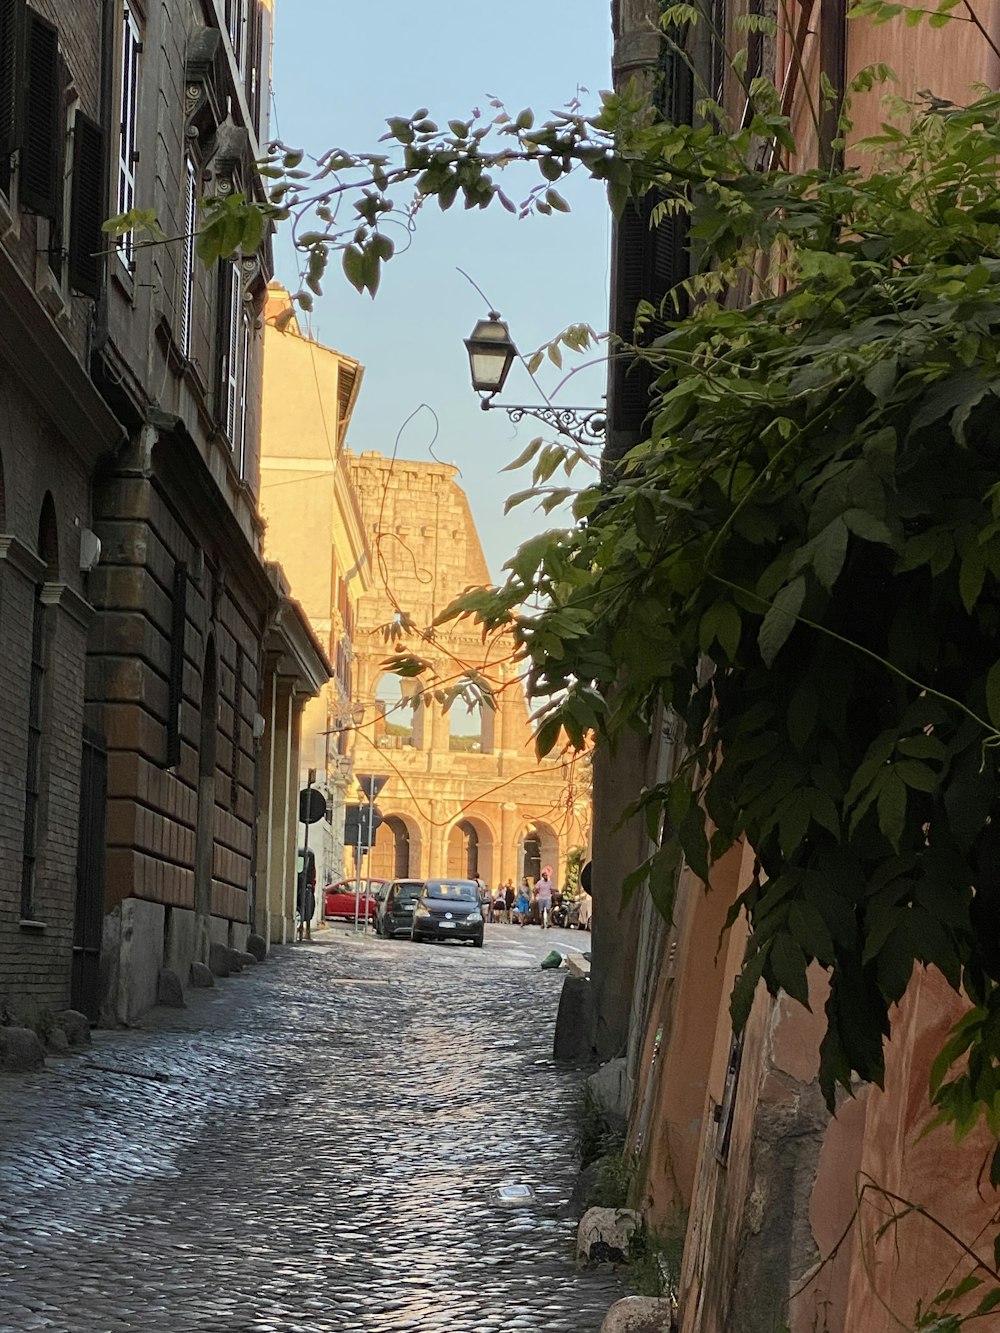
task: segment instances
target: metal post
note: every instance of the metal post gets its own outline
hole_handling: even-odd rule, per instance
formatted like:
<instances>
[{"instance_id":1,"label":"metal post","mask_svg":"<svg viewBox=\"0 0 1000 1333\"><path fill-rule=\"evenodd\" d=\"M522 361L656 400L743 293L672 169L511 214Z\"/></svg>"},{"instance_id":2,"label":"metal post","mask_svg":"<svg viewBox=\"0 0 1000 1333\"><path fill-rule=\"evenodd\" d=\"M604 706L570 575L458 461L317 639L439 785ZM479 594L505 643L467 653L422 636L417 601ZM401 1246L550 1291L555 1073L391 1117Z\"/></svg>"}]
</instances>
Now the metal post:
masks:
<instances>
[{"instance_id":1,"label":"metal post","mask_svg":"<svg viewBox=\"0 0 1000 1333\"><path fill-rule=\"evenodd\" d=\"M356 850L356 881L355 904L354 932L357 933L358 929L360 902L361 884L361 858L362 836L361 823L359 818Z\"/></svg>"},{"instance_id":2,"label":"metal post","mask_svg":"<svg viewBox=\"0 0 1000 1333\"><path fill-rule=\"evenodd\" d=\"M372 864L372 851L374 839L374 807L375 783L374 778L370 784L369 789L368 832L368 860L369 880L371 880L372 874L371 866ZM368 916L366 912L365 925L367 928Z\"/></svg>"}]
</instances>

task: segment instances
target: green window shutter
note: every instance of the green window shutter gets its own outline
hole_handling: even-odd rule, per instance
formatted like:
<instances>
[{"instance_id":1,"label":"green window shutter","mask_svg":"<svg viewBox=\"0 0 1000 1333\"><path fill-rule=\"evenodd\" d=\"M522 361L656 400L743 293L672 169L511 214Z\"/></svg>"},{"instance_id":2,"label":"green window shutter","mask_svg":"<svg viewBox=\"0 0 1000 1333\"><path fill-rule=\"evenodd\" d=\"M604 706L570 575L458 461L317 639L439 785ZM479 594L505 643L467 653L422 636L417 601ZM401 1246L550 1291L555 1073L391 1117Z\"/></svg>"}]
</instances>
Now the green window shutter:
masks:
<instances>
[{"instance_id":1,"label":"green window shutter","mask_svg":"<svg viewBox=\"0 0 1000 1333\"><path fill-rule=\"evenodd\" d=\"M24 0L0 0L0 156L3 160L2 166L9 178L9 157L20 147L23 127L23 79L25 44L25 21L26 13Z\"/></svg>"},{"instance_id":2,"label":"green window shutter","mask_svg":"<svg viewBox=\"0 0 1000 1333\"><path fill-rule=\"evenodd\" d=\"M59 188L59 167L62 145L58 50L58 29L29 9L27 16L25 106L22 154L19 178L19 199L25 207L53 220L58 216Z\"/></svg>"},{"instance_id":3,"label":"green window shutter","mask_svg":"<svg viewBox=\"0 0 1000 1333\"><path fill-rule=\"evenodd\" d=\"M107 189L103 133L99 124L77 111L74 122L72 202L68 252L70 288L95 300L101 292L104 265L102 252L106 249L107 240L101 229L107 209Z\"/></svg>"}]
</instances>

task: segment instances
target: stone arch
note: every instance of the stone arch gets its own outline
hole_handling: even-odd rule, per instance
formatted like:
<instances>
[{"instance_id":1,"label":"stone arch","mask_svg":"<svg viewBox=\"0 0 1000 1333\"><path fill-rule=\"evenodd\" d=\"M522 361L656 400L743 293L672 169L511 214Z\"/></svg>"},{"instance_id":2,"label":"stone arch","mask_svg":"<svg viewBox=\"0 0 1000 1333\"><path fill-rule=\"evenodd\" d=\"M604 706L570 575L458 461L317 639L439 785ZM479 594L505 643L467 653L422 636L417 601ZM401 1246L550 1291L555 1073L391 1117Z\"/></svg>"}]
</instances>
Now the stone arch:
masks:
<instances>
[{"instance_id":1,"label":"stone arch","mask_svg":"<svg viewBox=\"0 0 1000 1333\"><path fill-rule=\"evenodd\" d=\"M51 493L47 491L44 495L40 511L37 545L38 554L46 566L46 582L56 582L59 577L59 549L58 526L54 502Z\"/></svg>"},{"instance_id":2,"label":"stone arch","mask_svg":"<svg viewBox=\"0 0 1000 1333\"><path fill-rule=\"evenodd\" d=\"M383 823L376 832L375 846L372 851L372 864L368 873L373 877L386 879L419 877L420 871L422 839L419 824L411 817L397 813L390 813L383 816Z\"/></svg>"},{"instance_id":3,"label":"stone arch","mask_svg":"<svg viewBox=\"0 0 1000 1333\"><path fill-rule=\"evenodd\" d=\"M475 703L471 708L458 697L448 711L449 736L449 751L454 752L493 753L494 745L496 711L483 703Z\"/></svg>"},{"instance_id":4,"label":"stone arch","mask_svg":"<svg viewBox=\"0 0 1000 1333\"><path fill-rule=\"evenodd\" d=\"M403 678L391 672L385 672L377 678L374 695L375 711L374 741L382 749L423 748L425 707L421 704L414 706L412 701L423 692L417 680Z\"/></svg>"},{"instance_id":5,"label":"stone arch","mask_svg":"<svg viewBox=\"0 0 1000 1333\"><path fill-rule=\"evenodd\" d=\"M446 861L445 874L463 878L471 878L478 874L488 885L492 885L493 880L499 873L500 860L494 831L486 821L476 815L463 815L448 831L446 842Z\"/></svg>"},{"instance_id":6,"label":"stone arch","mask_svg":"<svg viewBox=\"0 0 1000 1333\"><path fill-rule=\"evenodd\" d=\"M518 854L518 877L527 876L532 883L540 876L542 866L552 866L554 876L558 885L561 869L559 859L559 842L558 835L550 825L540 820L532 820L526 825L519 839Z\"/></svg>"}]
</instances>

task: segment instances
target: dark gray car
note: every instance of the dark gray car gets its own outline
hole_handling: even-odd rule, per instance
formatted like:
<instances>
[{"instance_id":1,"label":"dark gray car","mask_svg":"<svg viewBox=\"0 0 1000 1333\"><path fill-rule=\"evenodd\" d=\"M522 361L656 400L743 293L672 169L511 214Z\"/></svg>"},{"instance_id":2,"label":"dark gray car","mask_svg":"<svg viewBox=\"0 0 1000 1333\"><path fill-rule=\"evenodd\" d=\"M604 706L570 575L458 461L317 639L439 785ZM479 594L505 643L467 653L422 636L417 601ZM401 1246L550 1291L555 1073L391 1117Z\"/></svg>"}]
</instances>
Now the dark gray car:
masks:
<instances>
[{"instance_id":1,"label":"dark gray car","mask_svg":"<svg viewBox=\"0 0 1000 1333\"><path fill-rule=\"evenodd\" d=\"M386 938L392 938L398 934L410 935L413 921L415 905L424 887L425 881L418 879L398 879L390 883L378 902L375 923L376 933Z\"/></svg>"},{"instance_id":2,"label":"dark gray car","mask_svg":"<svg viewBox=\"0 0 1000 1333\"><path fill-rule=\"evenodd\" d=\"M411 938L416 942L434 939L447 939L469 941L476 947L483 947L484 923L479 896L479 889L475 881L464 879L428 879L414 909Z\"/></svg>"}]
</instances>

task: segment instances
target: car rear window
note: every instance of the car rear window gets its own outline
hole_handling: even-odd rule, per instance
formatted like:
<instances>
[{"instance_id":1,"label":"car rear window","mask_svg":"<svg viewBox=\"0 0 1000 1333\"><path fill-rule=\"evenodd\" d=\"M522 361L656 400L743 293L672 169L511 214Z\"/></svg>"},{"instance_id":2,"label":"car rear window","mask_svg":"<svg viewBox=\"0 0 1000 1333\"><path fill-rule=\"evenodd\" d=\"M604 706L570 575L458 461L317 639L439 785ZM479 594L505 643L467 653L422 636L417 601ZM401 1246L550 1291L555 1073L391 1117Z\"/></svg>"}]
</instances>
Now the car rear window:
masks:
<instances>
[{"instance_id":1,"label":"car rear window","mask_svg":"<svg viewBox=\"0 0 1000 1333\"><path fill-rule=\"evenodd\" d=\"M408 902L418 898L423 891L423 885L419 883L398 885L395 890L396 897L398 901Z\"/></svg>"},{"instance_id":2,"label":"car rear window","mask_svg":"<svg viewBox=\"0 0 1000 1333\"><path fill-rule=\"evenodd\" d=\"M478 892L475 884L462 882L448 881L428 881L425 889L427 896L439 899L447 899L465 901L478 902Z\"/></svg>"}]
</instances>

